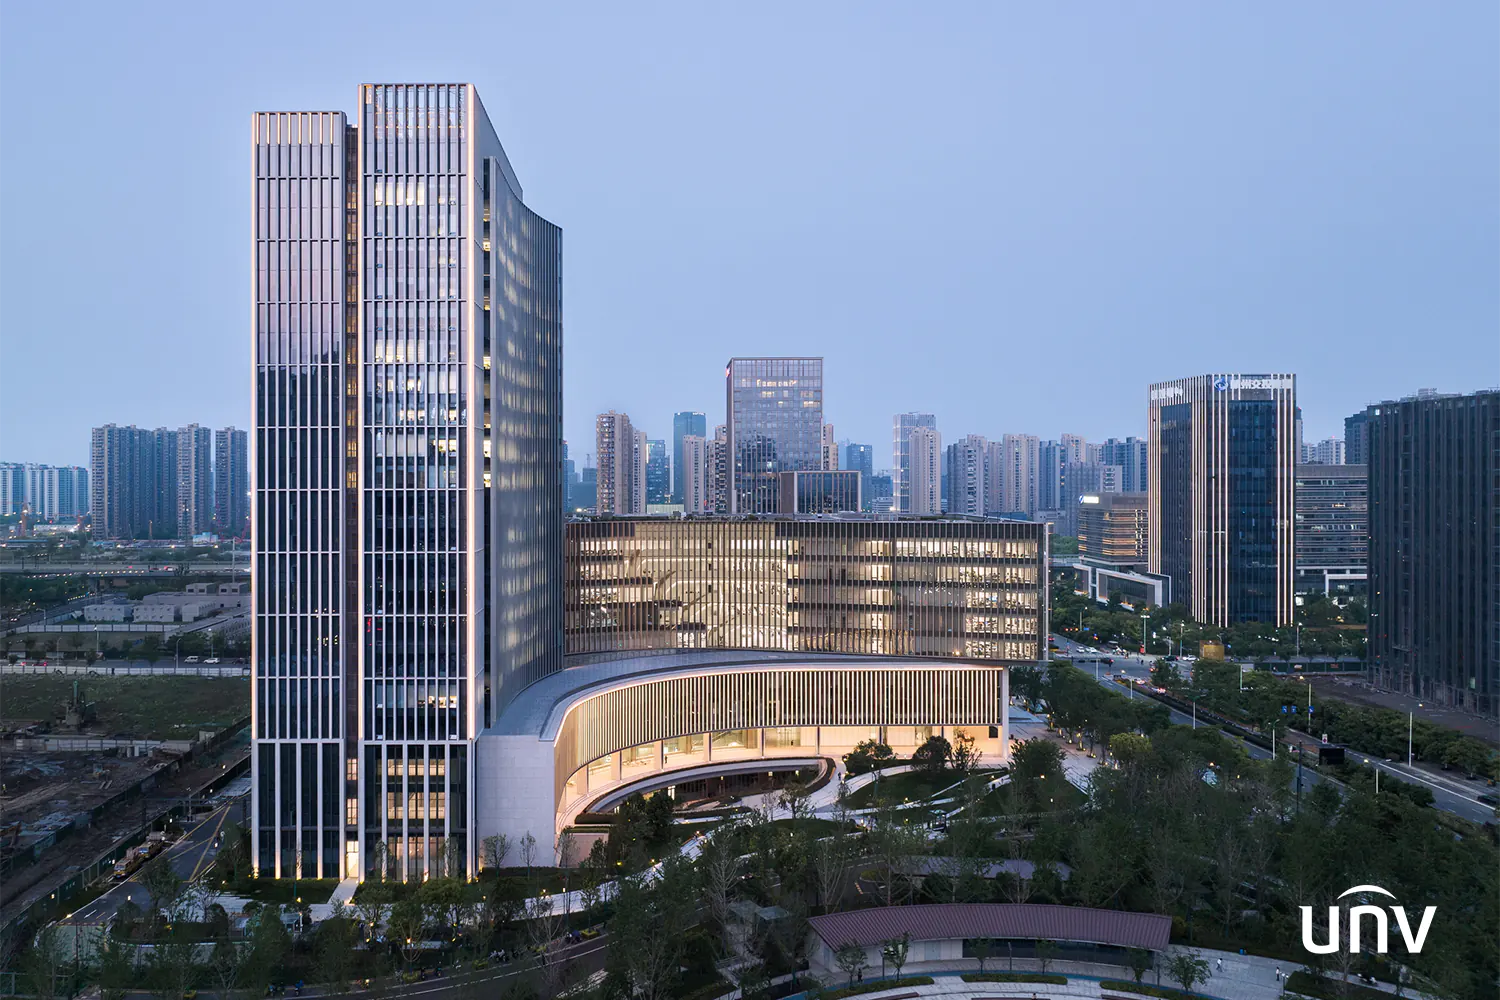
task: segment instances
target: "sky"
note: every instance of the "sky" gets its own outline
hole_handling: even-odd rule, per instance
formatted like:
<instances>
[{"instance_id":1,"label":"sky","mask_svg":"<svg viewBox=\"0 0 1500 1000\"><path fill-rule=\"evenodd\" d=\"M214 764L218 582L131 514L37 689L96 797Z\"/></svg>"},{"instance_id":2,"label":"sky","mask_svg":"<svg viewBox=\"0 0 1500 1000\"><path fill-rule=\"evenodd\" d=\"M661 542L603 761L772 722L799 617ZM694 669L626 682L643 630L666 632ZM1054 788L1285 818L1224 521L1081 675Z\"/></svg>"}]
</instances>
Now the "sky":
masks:
<instances>
[{"instance_id":1,"label":"sky","mask_svg":"<svg viewBox=\"0 0 1500 1000\"><path fill-rule=\"evenodd\" d=\"M593 452L593 415L614 407L654 437L670 438L672 412L697 409L722 422L724 361L739 354L825 357L825 415L841 437L874 444L877 466L889 464L892 413L934 411L946 441L971 433L1082 434L1093 440L1144 433L1149 382L1207 372L1296 372L1307 440L1340 434L1347 413L1427 386L1462 393L1500 384L1500 8L1492 2L1061 3L417 4L367 0L361 3L5 4L0 11L0 460L85 464L92 425L250 425L249 116L254 110L353 110L360 82L474 82L534 208L564 229L565 431L575 460Z\"/></svg>"}]
</instances>

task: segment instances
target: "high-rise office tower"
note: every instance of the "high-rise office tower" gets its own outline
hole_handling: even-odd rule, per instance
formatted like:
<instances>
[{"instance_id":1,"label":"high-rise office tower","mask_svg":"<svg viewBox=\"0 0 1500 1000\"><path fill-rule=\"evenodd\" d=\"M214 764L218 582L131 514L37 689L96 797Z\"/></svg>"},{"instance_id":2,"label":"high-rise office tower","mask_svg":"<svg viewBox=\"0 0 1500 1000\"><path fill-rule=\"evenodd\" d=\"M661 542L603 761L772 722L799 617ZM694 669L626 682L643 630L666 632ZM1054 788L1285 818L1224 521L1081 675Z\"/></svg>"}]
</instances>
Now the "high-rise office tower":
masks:
<instances>
[{"instance_id":1,"label":"high-rise office tower","mask_svg":"<svg viewBox=\"0 0 1500 1000\"><path fill-rule=\"evenodd\" d=\"M477 862L472 822L476 785L501 804L507 794L476 767L476 739L519 690L561 667L561 232L531 210L473 86L459 85L363 85L354 121L337 112L258 113L252 117L253 323L257 413L251 461L256 584L252 664L252 863L259 876L355 877L382 871L395 878L473 874Z\"/></svg>"},{"instance_id":2,"label":"high-rise office tower","mask_svg":"<svg viewBox=\"0 0 1500 1000\"><path fill-rule=\"evenodd\" d=\"M712 513L708 474L708 443L701 435L689 434L682 437L680 443L680 461L676 468L682 490L682 502L685 513L692 514Z\"/></svg>"},{"instance_id":3,"label":"high-rise office tower","mask_svg":"<svg viewBox=\"0 0 1500 1000\"><path fill-rule=\"evenodd\" d=\"M647 444L647 453L644 484L646 495L645 500L646 504L666 504L671 502L671 472L667 450L666 441L659 439L648 439Z\"/></svg>"},{"instance_id":4,"label":"high-rise office tower","mask_svg":"<svg viewBox=\"0 0 1500 1000\"><path fill-rule=\"evenodd\" d=\"M1065 464L1062 470L1063 480L1060 490L1062 501L1059 511L1057 532L1076 536L1079 530L1079 516L1084 497L1114 494L1123 492L1121 485L1124 479L1122 467L1095 462Z\"/></svg>"},{"instance_id":5,"label":"high-rise office tower","mask_svg":"<svg viewBox=\"0 0 1500 1000\"><path fill-rule=\"evenodd\" d=\"M1148 444L1146 440L1134 437L1128 437L1122 441L1114 438L1106 440L1099 448L1099 463L1107 465L1115 465L1121 468L1121 491L1128 493L1144 493L1146 489L1146 477Z\"/></svg>"},{"instance_id":6,"label":"high-rise office tower","mask_svg":"<svg viewBox=\"0 0 1500 1000\"><path fill-rule=\"evenodd\" d=\"M627 415L610 411L596 416L596 448L598 475L595 509L598 514L626 515L644 513L644 506L637 504L638 493L644 495L644 483L637 483L638 461L638 434Z\"/></svg>"},{"instance_id":7,"label":"high-rise office tower","mask_svg":"<svg viewBox=\"0 0 1500 1000\"><path fill-rule=\"evenodd\" d=\"M839 448L835 439L834 424L824 424L822 430L820 471L839 471L840 467L839 454Z\"/></svg>"},{"instance_id":8,"label":"high-rise office tower","mask_svg":"<svg viewBox=\"0 0 1500 1000\"><path fill-rule=\"evenodd\" d=\"M1120 566L1143 564L1146 560L1147 544L1147 495L1143 493L1114 493L1082 494L1075 501L1076 536L1079 544L1079 554L1098 564Z\"/></svg>"},{"instance_id":9,"label":"high-rise office tower","mask_svg":"<svg viewBox=\"0 0 1500 1000\"><path fill-rule=\"evenodd\" d=\"M631 502L631 513L642 514L646 513L647 495L647 470L650 448L646 431L637 429L634 433L634 448L632 454L634 465L632 480L634 495Z\"/></svg>"},{"instance_id":10,"label":"high-rise office tower","mask_svg":"<svg viewBox=\"0 0 1500 1000\"><path fill-rule=\"evenodd\" d=\"M682 411L674 414L673 421L672 484L672 502L686 506L686 498L680 472L684 465L683 440L688 434L707 440L707 429L705 413L693 411Z\"/></svg>"},{"instance_id":11,"label":"high-rise office tower","mask_svg":"<svg viewBox=\"0 0 1500 1000\"><path fill-rule=\"evenodd\" d=\"M108 425L92 430L89 479L92 529L96 537L131 539L167 539L177 537L178 493L179 482L177 432L164 428L148 429Z\"/></svg>"},{"instance_id":12,"label":"high-rise office tower","mask_svg":"<svg viewBox=\"0 0 1500 1000\"><path fill-rule=\"evenodd\" d=\"M1367 465L1369 452L1368 451L1370 414L1368 408L1346 418L1344 423L1345 463L1352 465Z\"/></svg>"},{"instance_id":13,"label":"high-rise office tower","mask_svg":"<svg viewBox=\"0 0 1500 1000\"><path fill-rule=\"evenodd\" d=\"M213 434L211 429L193 424L182 428L177 433L177 527L179 536L186 539L211 529L213 521Z\"/></svg>"},{"instance_id":14,"label":"high-rise office tower","mask_svg":"<svg viewBox=\"0 0 1500 1000\"><path fill-rule=\"evenodd\" d=\"M575 511L583 511L592 512L596 511L598 470L596 466L587 465L581 470L579 481L574 493Z\"/></svg>"},{"instance_id":15,"label":"high-rise office tower","mask_svg":"<svg viewBox=\"0 0 1500 1000\"><path fill-rule=\"evenodd\" d=\"M1469 395L1441 396L1430 393L1368 408L1369 602L1368 640L1370 660L1378 684L1424 699L1494 718L1500 715L1500 449L1500 391L1490 390Z\"/></svg>"},{"instance_id":16,"label":"high-rise office tower","mask_svg":"<svg viewBox=\"0 0 1500 1000\"><path fill-rule=\"evenodd\" d=\"M1040 461L1040 441L1035 435L1005 434L1000 441L989 444L988 496L989 513L1023 513L1029 516L1039 510L1037 472Z\"/></svg>"},{"instance_id":17,"label":"high-rise office tower","mask_svg":"<svg viewBox=\"0 0 1500 1000\"><path fill-rule=\"evenodd\" d=\"M847 469L859 472L863 478L867 479L874 474L873 459L873 446L867 444L847 443L843 449L841 468Z\"/></svg>"},{"instance_id":18,"label":"high-rise office tower","mask_svg":"<svg viewBox=\"0 0 1500 1000\"><path fill-rule=\"evenodd\" d=\"M1148 397L1149 571L1171 576L1173 599L1188 606L1196 620L1222 627L1248 621L1287 624L1293 620L1294 502L1297 449L1295 376L1288 374L1255 375L1216 374L1152 384Z\"/></svg>"},{"instance_id":19,"label":"high-rise office tower","mask_svg":"<svg viewBox=\"0 0 1500 1000\"><path fill-rule=\"evenodd\" d=\"M909 438L912 431L917 428L937 429L935 414L909 412L895 415L893 419L893 493L891 510L898 512L910 512L910 483Z\"/></svg>"},{"instance_id":20,"label":"high-rise office tower","mask_svg":"<svg viewBox=\"0 0 1500 1000\"><path fill-rule=\"evenodd\" d=\"M1364 595L1368 560L1368 484L1366 467L1343 464L1304 464L1298 466L1295 501L1295 584L1298 592L1315 592L1334 597Z\"/></svg>"},{"instance_id":21,"label":"high-rise office tower","mask_svg":"<svg viewBox=\"0 0 1500 1000\"><path fill-rule=\"evenodd\" d=\"M941 435L935 428L914 427L908 436L908 456L910 479L909 512L915 515L935 515L941 513Z\"/></svg>"},{"instance_id":22,"label":"high-rise office tower","mask_svg":"<svg viewBox=\"0 0 1500 1000\"><path fill-rule=\"evenodd\" d=\"M728 416L729 482L729 513L776 513L779 509L779 472L819 470L822 464L823 394L823 358L732 358L726 367L726 412Z\"/></svg>"},{"instance_id":23,"label":"high-rise office tower","mask_svg":"<svg viewBox=\"0 0 1500 1000\"><path fill-rule=\"evenodd\" d=\"M573 504L577 475L575 462L569 456L568 443L565 439L562 443L562 468L561 473L562 481L563 508L565 515L572 513L575 509Z\"/></svg>"},{"instance_id":24,"label":"high-rise office tower","mask_svg":"<svg viewBox=\"0 0 1500 1000\"><path fill-rule=\"evenodd\" d=\"M989 443L982 436L968 435L947 448L948 513L983 517L989 510L987 500Z\"/></svg>"},{"instance_id":25,"label":"high-rise office tower","mask_svg":"<svg viewBox=\"0 0 1500 1000\"><path fill-rule=\"evenodd\" d=\"M249 497L248 436L245 430L229 427L214 431L214 519L218 532L227 537L246 537L249 530Z\"/></svg>"}]
</instances>

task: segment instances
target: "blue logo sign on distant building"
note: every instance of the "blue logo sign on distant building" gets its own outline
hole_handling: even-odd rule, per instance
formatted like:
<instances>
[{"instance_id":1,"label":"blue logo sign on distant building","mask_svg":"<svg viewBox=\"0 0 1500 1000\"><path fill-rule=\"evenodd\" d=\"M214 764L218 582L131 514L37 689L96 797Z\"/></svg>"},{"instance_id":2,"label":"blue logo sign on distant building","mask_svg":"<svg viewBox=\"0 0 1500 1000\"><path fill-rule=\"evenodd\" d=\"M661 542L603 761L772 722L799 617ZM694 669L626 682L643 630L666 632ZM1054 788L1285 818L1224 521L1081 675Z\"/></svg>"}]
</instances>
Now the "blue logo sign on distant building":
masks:
<instances>
[{"instance_id":1,"label":"blue logo sign on distant building","mask_svg":"<svg viewBox=\"0 0 1500 1000\"><path fill-rule=\"evenodd\" d=\"M1215 378L1213 384L1214 391L1226 391L1229 387L1230 381L1228 377L1222 375Z\"/></svg>"}]
</instances>

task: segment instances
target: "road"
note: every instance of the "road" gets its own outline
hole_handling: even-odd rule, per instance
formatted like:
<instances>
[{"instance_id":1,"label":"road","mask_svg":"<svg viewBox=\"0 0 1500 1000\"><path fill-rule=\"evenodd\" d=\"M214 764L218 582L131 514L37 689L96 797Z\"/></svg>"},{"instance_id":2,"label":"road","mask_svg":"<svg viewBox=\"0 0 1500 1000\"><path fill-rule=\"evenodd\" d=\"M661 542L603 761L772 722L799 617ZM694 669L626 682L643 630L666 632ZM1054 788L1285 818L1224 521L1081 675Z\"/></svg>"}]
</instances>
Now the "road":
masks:
<instances>
[{"instance_id":1,"label":"road","mask_svg":"<svg viewBox=\"0 0 1500 1000\"><path fill-rule=\"evenodd\" d=\"M186 882L209 869L217 852L216 840L234 805L226 803L201 819L160 857L152 860L151 865L166 863ZM129 900L144 909L150 904L150 895L139 880L147 866L143 866L129 879L115 886L71 915L73 920L80 923L106 922Z\"/></svg>"},{"instance_id":2,"label":"road","mask_svg":"<svg viewBox=\"0 0 1500 1000\"><path fill-rule=\"evenodd\" d=\"M1395 762L1388 762L1351 750L1345 751L1348 757L1403 780L1419 783L1428 787L1433 793L1435 807L1479 824L1494 821L1495 813L1492 807L1477 800L1478 789L1468 790L1458 780L1434 778ZM1114 659L1112 666L1093 663L1074 663L1078 669L1094 673L1101 684L1115 691L1119 686L1107 676L1111 673L1146 680L1150 679L1150 668L1155 658L1136 655L1116 656L1105 653ZM1096 654L1078 653L1084 646L1058 634L1055 640L1060 656L1071 657L1078 655L1091 658ZM1253 759L1269 759L1273 755L1259 746L1238 740ZM1178 724L1194 724L1191 715L1169 708L1171 722ZM1314 784L1323 779L1317 772L1305 771L1305 778Z\"/></svg>"}]
</instances>

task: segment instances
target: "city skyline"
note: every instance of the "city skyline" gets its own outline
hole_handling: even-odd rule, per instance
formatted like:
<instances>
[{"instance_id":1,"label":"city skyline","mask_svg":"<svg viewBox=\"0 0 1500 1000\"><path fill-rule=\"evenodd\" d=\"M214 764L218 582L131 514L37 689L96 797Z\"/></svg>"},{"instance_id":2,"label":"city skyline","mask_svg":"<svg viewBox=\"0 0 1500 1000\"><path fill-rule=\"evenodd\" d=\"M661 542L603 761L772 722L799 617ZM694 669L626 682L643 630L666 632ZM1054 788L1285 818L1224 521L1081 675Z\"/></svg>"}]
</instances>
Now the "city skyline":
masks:
<instances>
[{"instance_id":1,"label":"city skyline","mask_svg":"<svg viewBox=\"0 0 1500 1000\"><path fill-rule=\"evenodd\" d=\"M244 25L244 50L210 52L184 43L195 27L149 11L56 22L44 8L11 11L2 61L6 95L59 51L116 79L101 93L97 73L49 73L62 99L96 107L103 132L54 135L56 169L25 170L19 142L0 152L8 225L1 246L0 343L8 372L45 370L58 334L68 337L79 405L51 408L42 381L11 378L0 396L0 459L84 465L90 426L252 425L239 333L249 304L243 252L248 203L238 171L245 114L270 103L346 107L346 79L474 79L522 153L517 172L539 178L531 199L573 232L567 319L574 360L565 373L565 437L586 442L596 412L629 412L657 439L669 436L674 411L697 411L720 423L715 377L724 357L748 354L825 356L829 375L825 411L843 438L880 445L893 412L936 412L943 434L1143 436L1143 387L1203 370L1296 370L1308 441L1335 435L1348 413L1431 386L1455 394L1485 388L1497 321L1495 148L1494 9L1473 4L1433 13L1363 10L1355 26L1335 8L1266 14L1166 6L1141 15L960 8L944 23L894 10L852 20L835 11L810 12L797 39L750 15L702 11L683 19L603 13L565 30L549 10L507 11L507 31L530 39L501 68L464 55L410 56L373 68L358 51L327 53L313 43L329 13L299 11L309 30L276 42L296 71L269 84L250 53L275 16ZM42 287L87 207L66 193L91 184L141 242L106 271L66 332L27 287ZM866 345L912 343L911 332L942 331L955 352L988 358L996 331L1006 331L1007 363L1074 367L1078 393L1056 393L1022 383L992 394L990 368ZM170 86L201 133L185 148L139 136L123 102ZM793 219L801 244L773 295L747 295L758 262L783 253L784 232L761 218ZM120 379L147 378L167 359L192 365L171 391L119 395ZM922 199L923 230L941 219L936 242L870 206L894 197ZM791 68L764 88L743 87L741 71L769 50ZM43 105L3 98L11 134L43 131ZM137 149L123 169L97 174L83 142ZM661 61L661 73L642 77L623 64L638 34ZM1075 362L1112 342L1125 344L1104 377ZM899 87L880 70L897 55L927 69ZM368 30L398 52L399 19L370 16ZM175 59L121 62L118 52L146 50L172 43ZM881 261L890 240L946 249ZM607 184L596 166L604 148L629 152ZM669 269L677 292L664 308L648 275ZM562 81L522 100L511 82L545 76ZM179 307L153 312L147 292L169 290ZM184 198L200 210L166 215L150 208ZM736 38L708 59L700 39ZM798 156L744 156L747 149L800 150ZM176 88L178 73L209 85ZM699 120L688 148L680 124ZM671 338L669 354L640 347ZM502 15L480 11L477 31Z\"/></svg>"}]
</instances>

